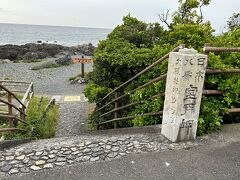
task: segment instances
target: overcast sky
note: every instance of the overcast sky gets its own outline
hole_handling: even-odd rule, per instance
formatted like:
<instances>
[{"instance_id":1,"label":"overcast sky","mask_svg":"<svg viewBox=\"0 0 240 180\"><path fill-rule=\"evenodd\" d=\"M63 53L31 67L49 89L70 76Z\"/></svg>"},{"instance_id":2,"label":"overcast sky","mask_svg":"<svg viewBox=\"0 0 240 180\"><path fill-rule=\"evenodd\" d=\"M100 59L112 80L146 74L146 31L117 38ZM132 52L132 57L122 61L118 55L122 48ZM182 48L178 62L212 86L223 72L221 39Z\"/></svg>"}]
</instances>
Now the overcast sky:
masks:
<instances>
[{"instance_id":1,"label":"overcast sky","mask_svg":"<svg viewBox=\"0 0 240 180\"><path fill-rule=\"evenodd\" d=\"M168 8L172 13L177 9L177 5L178 0L106 0L0 0L0 23L10 23L29 24L52 25L70 26L89 27L112 28L121 23L122 17L130 12L134 16L146 22L154 22L159 21L157 14L166 11ZM227 19L235 12L240 12L240 0L212 0L211 6L205 7L204 12L205 19L210 20L214 28L219 32L221 32L226 24Z\"/></svg>"}]
</instances>

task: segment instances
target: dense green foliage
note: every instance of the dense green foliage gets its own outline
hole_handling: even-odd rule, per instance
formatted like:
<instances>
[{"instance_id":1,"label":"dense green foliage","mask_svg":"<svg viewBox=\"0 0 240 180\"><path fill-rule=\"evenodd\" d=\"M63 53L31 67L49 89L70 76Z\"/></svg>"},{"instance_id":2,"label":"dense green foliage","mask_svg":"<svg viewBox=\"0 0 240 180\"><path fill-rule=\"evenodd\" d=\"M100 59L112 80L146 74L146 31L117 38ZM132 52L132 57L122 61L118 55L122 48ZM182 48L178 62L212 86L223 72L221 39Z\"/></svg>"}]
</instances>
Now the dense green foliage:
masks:
<instances>
[{"instance_id":1,"label":"dense green foliage","mask_svg":"<svg viewBox=\"0 0 240 180\"><path fill-rule=\"evenodd\" d=\"M186 45L189 48L194 48L198 50L202 50L203 45L207 42L211 42L212 36L212 32L214 31L211 26L210 23L204 23L200 24L179 24L175 26L173 31L170 31L169 36L171 42L177 45L182 43Z\"/></svg>"},{"instance_id":2,"label":"dense green foliage","mask_svg":"<svg viewBox=\"0 0 240 180\"><path fill-rule=\"evenodd\" d=\"M57 105L52 105L48 111L46 113L46 107L49 102L49 98L43 98L42 101L39 97L34 97L31 101L29 107L27 111L27 125L26 125L22 123L18 123L18 128L28 130L25 132L18 132L10 133L6 132L2 134L4 137L4 139L20 139L25 138L40 139L51 138L55 136L57 122L59 115L58 109L59 109ZM0 127L1 128L6 128L9 126L6 119L5 123L3 123ZM41 104L40 101L41 100Z\"/></svg>"},{"instance_id":3,"label":"dense green foliage","mask_svg":"<svg viewBox=\"0 0 240 180\"><path fill-rule=\"evenodd\" d=\"M222 46L239 47L240 28L236 28L220 36L212 36L213 31L210 22L204 22L201 11L202 7L209 4L210 0L193 0L187 1L179 0L179 9L174 13L172 22L169 27L167 31L157 23L146 23L138 20L128 15L123 18L123 24L118 26L109 34L107 39L100 42L94 56L94 70L89 76L91 83L85 88L85 94L91 102L97 102L109 92L145 68L170 51L179 44L184 43L189 48L193 47L201 52L205 43L210 43L216 46ZM204 96L202 102L200 116L198 126L198 133L201 134L211 132L220 127L223 120L232 121L240 120L236 116L227 114L227 109L239 106L240 98L239 100L240 79L240 75L208 75L206 79L206 89L216 89L224 91L224 96ZM120 101L120 106L131 102L142 102L133 108L126 109L121 111L121 116L137 115L152 112L160 111L163 107L164 97L160 97L149 100L149 97L165 91L165 81L161 81L147 87L139 90ZM216 68L220 69L229 68L240 68L239 54L235 53L220 53L218 54L210 54L209 64L209 68ZM155 67L135 81L131 83L123 89L118 93L126 93L158 76L167 72L167 60L165 62ZM133 121L119 122L119 126L140 126L161 123L161 118L156 116L146 116L144 117L136 117ZM91 116L91 123L95 124L102 121L113 118L113 114L104 118L99 119L99 113ZM104 112L113 109L114 105L110 105ZM196 10L200 9L200 15Z\"/></svg>"}]
</instances>

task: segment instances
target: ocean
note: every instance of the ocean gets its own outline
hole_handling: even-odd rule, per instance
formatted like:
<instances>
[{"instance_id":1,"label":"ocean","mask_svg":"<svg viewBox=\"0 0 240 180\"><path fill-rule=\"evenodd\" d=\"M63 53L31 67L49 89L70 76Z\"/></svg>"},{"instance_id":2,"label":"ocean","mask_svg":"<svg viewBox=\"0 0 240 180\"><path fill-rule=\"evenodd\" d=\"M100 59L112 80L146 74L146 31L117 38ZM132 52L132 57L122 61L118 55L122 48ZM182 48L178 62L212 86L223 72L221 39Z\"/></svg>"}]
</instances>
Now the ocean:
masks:
<instances>
[{"instance_id":1,"label":"ocean","mask_svg":"<svg viewBox=\"0 0 240 180\"><path fill-rule=\"evenodd\" d=\"M54 43L66 46L73 46L87 43L91 43L96 46L100 40L104 40L111 31L111 29L94 28L78 27L53 26L37 25L30 25L10 24L0 23L0 45L9 44L21 45L28 43L36 43L39 41L50 43Z\"/></svg>"}]
</instances>

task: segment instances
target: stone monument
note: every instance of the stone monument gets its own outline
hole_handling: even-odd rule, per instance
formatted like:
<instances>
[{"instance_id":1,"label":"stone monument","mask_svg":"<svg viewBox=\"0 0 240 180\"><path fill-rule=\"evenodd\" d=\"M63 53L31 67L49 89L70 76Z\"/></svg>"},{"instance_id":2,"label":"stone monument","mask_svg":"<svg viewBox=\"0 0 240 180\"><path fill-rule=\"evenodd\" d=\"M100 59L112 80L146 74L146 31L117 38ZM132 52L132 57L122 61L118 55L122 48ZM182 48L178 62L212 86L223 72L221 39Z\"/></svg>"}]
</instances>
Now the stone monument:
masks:
<instances>
[{"instance_id":1,"label":"stone monument","mask_svg":"<svg viewBox=\"0 0 240 180\"><path fill-rule=\"evenodd\" d=\"M179 52L174 52L170 53L169 60L167 76L167 81L165 93L165 97L163 115L162 130L162 134L167 138L173 142L183 141L188 140L195 139L196 137L197 126L199 115L201 101L206 68L207 66L207 55L199 54L196 50L192 49L185 49L187 48L179 50Z\"/></svg>"}]
</instances>

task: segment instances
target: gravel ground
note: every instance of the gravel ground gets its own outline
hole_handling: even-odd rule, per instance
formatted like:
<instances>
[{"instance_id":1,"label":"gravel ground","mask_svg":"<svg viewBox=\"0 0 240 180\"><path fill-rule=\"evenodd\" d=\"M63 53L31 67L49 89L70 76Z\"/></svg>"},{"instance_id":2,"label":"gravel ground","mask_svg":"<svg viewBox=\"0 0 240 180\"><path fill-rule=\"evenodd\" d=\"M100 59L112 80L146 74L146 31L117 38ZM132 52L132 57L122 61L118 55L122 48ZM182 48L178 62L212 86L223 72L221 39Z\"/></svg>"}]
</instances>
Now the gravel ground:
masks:
<instances>
[{"instance_id":1,"label":"gravel ground","mask_svg":"<svg viewBox=\"0 0 240 180\"><path fill-rule=\"evenodd\" d=\"M86 113L87 109L87 102L63 102L61 103L60 104L60 117L57 129L56 136L56 137L73 136L79 135L84 132L86 131L87 127L86 128L87 122L87 118Z\"/></svg>"},{"instance_id":2,"label":"gravel ground","mask_svg":"<svg viewBox=\"0 0 240 180\"><path fill-rule=\"evenodd\" d=\"M4 79L7 78L12 80L16 80L34 82L34 90L36 94L53 95L76 95L82 93L85 85L74 84L70 84L68 80L69 77L77 75L81 72L81 64L73 64L68 66L64 66L56 68L45 69L34 71L30 69L33 67L39 65L47 61L52 61L55 59L51 58L46 60L42 62L32 63L10 63L0 64L0 79ZM92 64L85 64L85 71L88 72L92 70Z\"/></svg>"},{"instance_id":3,"label":"gravel ground","mask_svg":"<svg viewBox=\"0 0 240 180\"><path fill-rule=\"evenodd\" d=\"M54 61L54 59L52 58L36 63L12 63L0 64L0 79L3 79L7 78L12 80L27 81L34 83L34 90L35 94L40 95L44 95L53 96L55 95L64 97L64 96L78 95L78 96L82 95L85 85L75 84L70 84L69 77L77 75L81 70L81 64L74 64L67 66L58 67L58 68L43 69L35 71L31 70L33 66L37 66L48 61ZM71 136L78 135L86 129L87 119L86 114L87 102L66 102L62 101L59 105L60 105L60 117L57 129L56 137ZM88 72L92 70L92 64L85 64L85 71Z\"/></svg>"}]
</instances>

